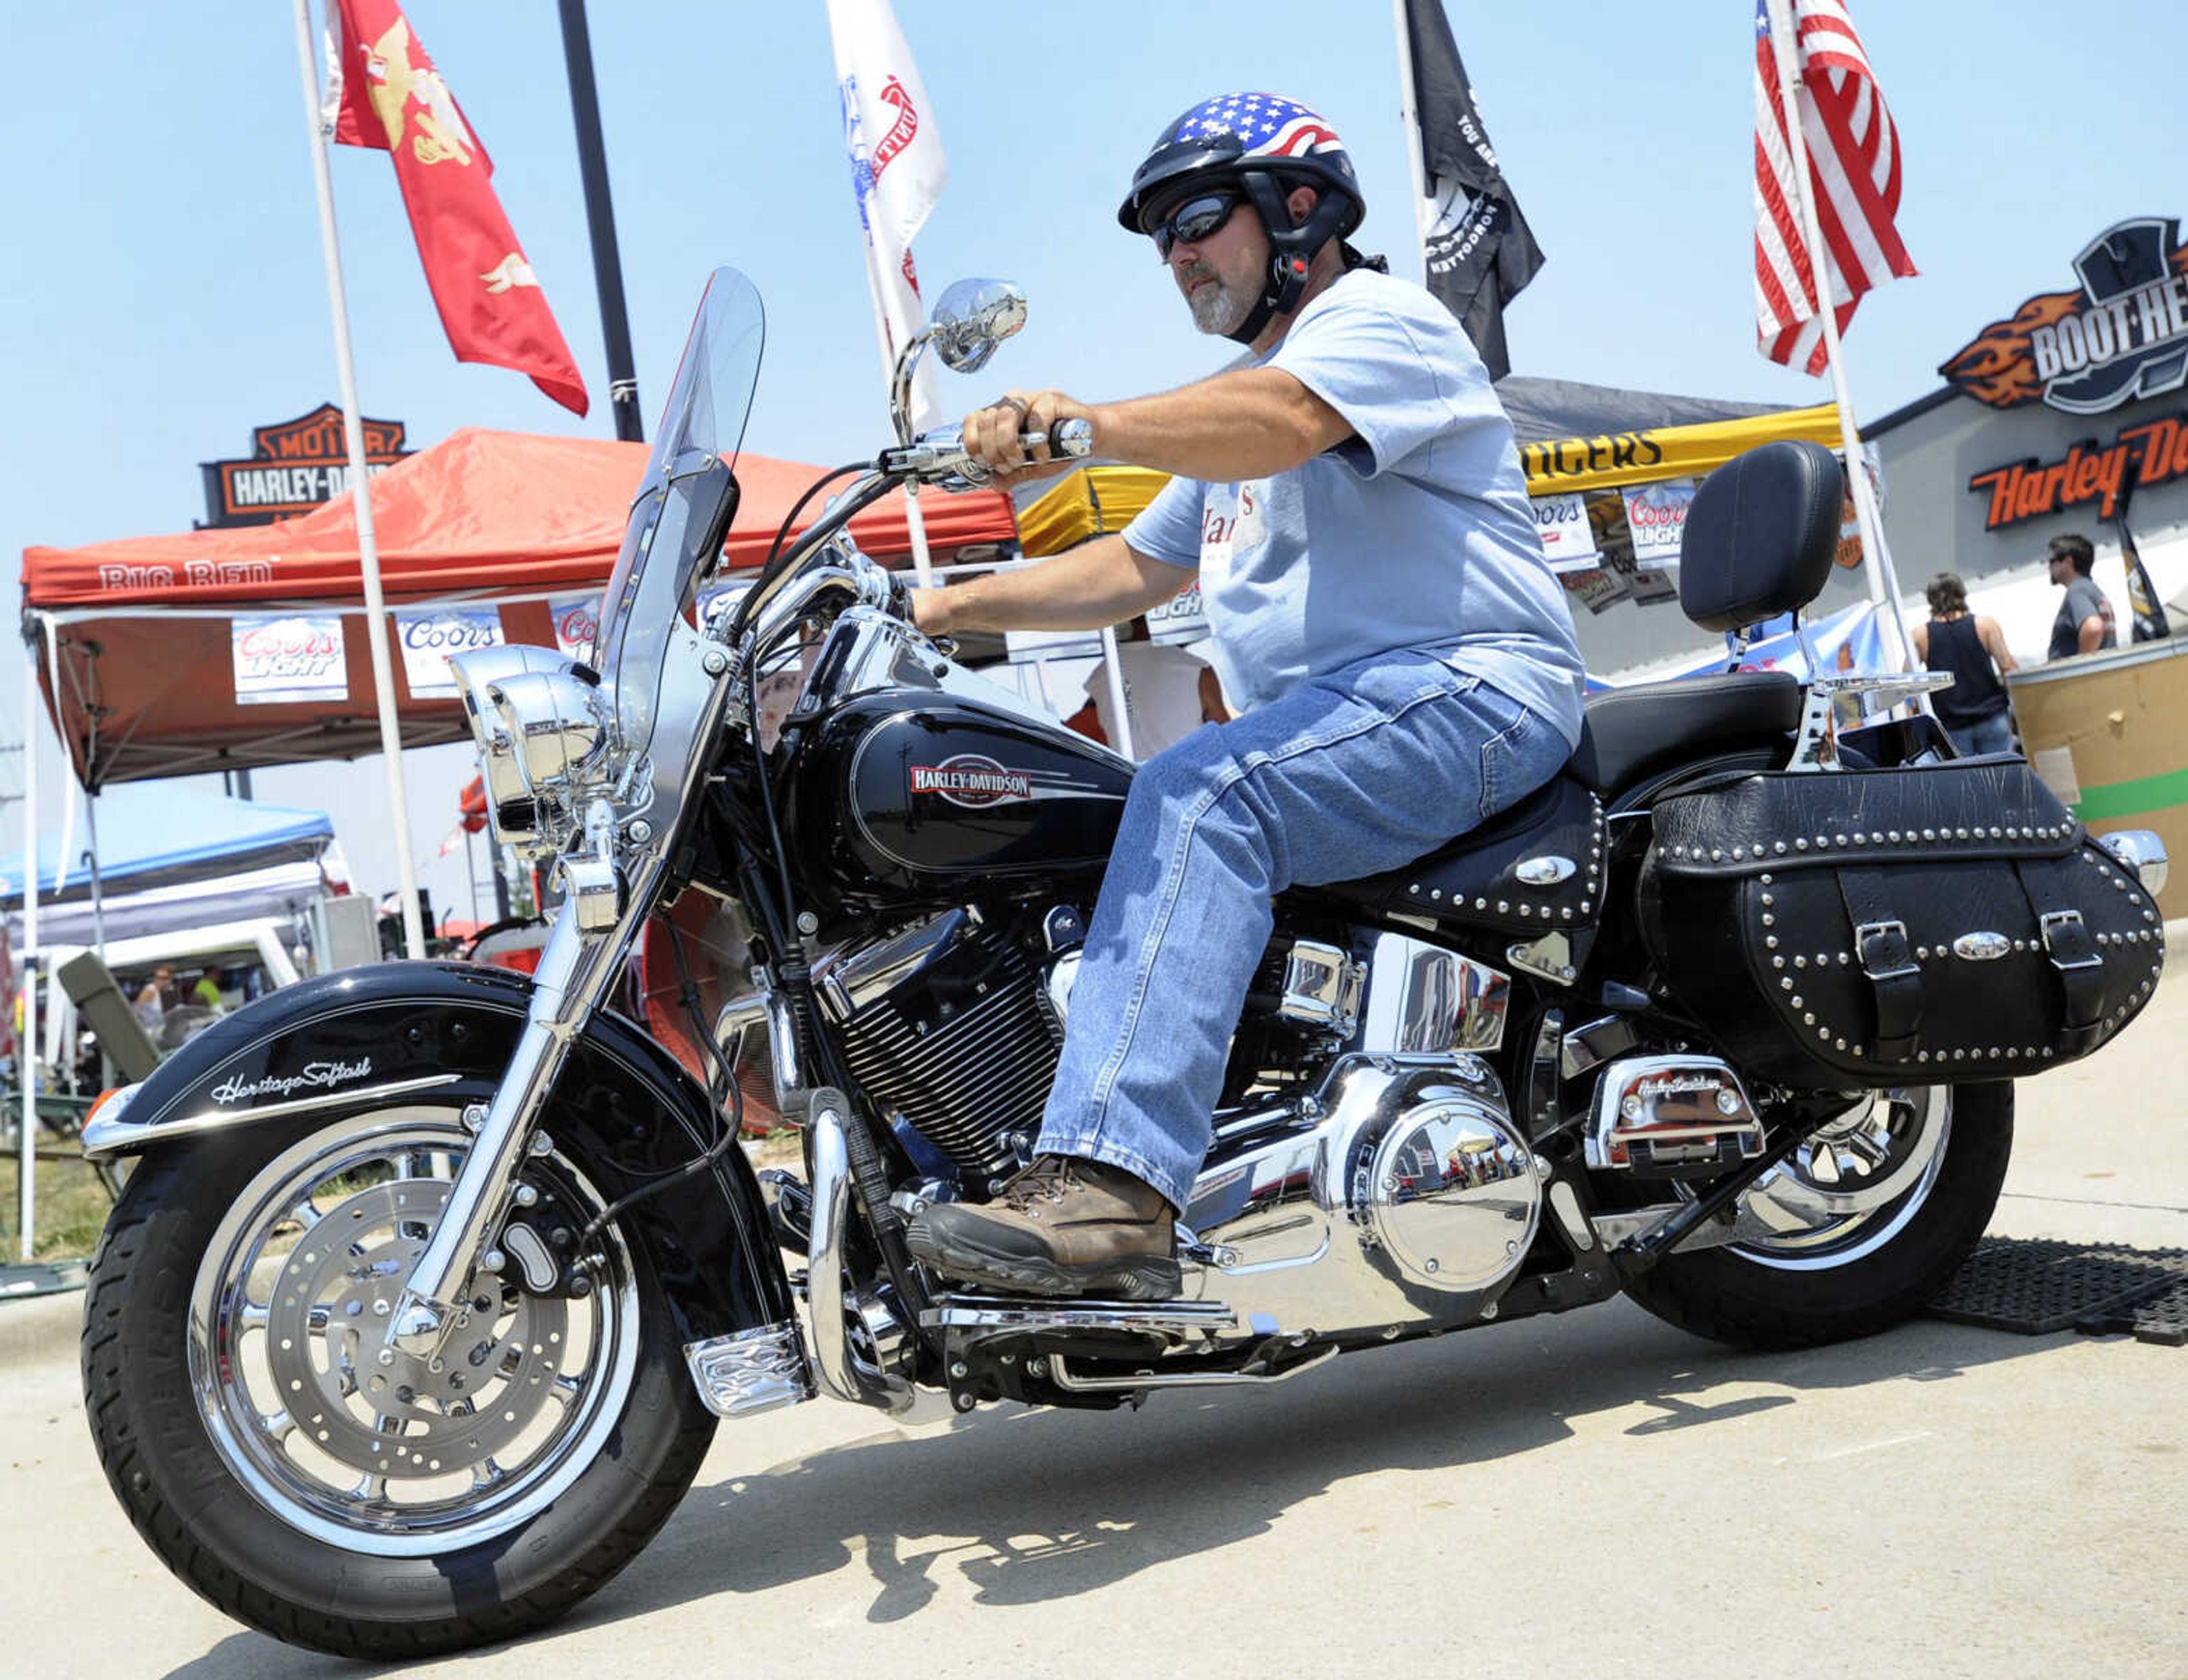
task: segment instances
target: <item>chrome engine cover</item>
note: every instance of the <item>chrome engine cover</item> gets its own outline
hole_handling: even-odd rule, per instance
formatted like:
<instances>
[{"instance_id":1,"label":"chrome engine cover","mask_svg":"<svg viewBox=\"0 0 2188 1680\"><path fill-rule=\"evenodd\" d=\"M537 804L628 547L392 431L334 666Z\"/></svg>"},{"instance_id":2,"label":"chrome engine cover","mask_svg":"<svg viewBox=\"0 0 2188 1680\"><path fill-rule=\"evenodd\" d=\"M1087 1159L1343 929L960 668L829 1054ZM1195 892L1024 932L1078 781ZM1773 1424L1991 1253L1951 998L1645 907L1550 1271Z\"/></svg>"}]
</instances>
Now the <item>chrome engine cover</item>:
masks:
<instances>
[{"instance_id":1,"label":"chrome engine cover","mask_svg":"<svg viewBox=\"0 0 2188 1680\"><path fill-rule=\"evenodd\" d=\"M1334 1062L1313 1097L1225 1125L1198 1179L1183 1222L1196 1240L1184 1249L1186 1294L1228 1303L1243 1319L1266 1318L1289 1333L1371 1334L1425 1324L1458 1324L1490 1316L1538 1230L1546 1170L1511 1119L1496 1075L1475 1056L1351 1054Z\"/></svg>"}]
</instances>

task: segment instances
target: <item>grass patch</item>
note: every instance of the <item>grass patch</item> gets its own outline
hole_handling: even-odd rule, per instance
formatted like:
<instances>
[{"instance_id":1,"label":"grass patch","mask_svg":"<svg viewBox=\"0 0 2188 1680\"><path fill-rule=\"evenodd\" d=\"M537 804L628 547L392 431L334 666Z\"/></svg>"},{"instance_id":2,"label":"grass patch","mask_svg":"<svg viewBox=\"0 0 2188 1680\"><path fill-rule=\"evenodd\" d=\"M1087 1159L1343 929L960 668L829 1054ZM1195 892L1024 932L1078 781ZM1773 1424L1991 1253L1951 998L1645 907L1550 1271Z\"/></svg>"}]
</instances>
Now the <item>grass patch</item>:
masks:
<instances>
[{"instance_id":1,"label":"grass patch","mask_svg":"<svg viewBox=\"0 0 2188 1680\"><path fill-rule=\"evenodd\" d=\"M114 1204L92 1166L80 1159L39 1159L34 1172L33 1258L40 1261L89 1258ZM20 1160L11 1148L0 1161L0 1254L13 1261L20 1253L18 1215Z\"/></svg>"}]
</instances>

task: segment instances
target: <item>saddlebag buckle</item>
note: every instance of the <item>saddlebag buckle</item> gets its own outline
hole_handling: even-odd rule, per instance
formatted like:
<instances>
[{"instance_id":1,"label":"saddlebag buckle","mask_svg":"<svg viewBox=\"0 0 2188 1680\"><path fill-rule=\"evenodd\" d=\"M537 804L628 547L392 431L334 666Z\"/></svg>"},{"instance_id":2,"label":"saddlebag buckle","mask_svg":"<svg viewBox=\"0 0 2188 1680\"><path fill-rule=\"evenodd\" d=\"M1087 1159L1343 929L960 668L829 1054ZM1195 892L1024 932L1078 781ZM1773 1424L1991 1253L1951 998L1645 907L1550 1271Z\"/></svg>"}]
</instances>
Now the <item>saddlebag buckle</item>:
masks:
<instances>
[{"instance_id":1,"label":"saddlebag buckle","mask_svg":"<svg viewBox=\"0 0 2188 1680\"><path fill-rule=\"evenodd\" d=\"M2068 909L2041 912L2039 918L2043 942L2054 966L2063 972L2101 967L2103 961L2088 933L2078 909Z\"/></svg>"},{"instance_id":2,"label":"saddlebag buckle","mask_svg":"<svg viewBox=\"0 0 2188 1680\"><path fill-rule=\"evenodd\" d=\"M1864 973L1873 982L1884 982L1919 976L1920 972L1903 922L1893 919L1858 924L1854 930L1855 946Z\"/></svg>"}]
</instances>

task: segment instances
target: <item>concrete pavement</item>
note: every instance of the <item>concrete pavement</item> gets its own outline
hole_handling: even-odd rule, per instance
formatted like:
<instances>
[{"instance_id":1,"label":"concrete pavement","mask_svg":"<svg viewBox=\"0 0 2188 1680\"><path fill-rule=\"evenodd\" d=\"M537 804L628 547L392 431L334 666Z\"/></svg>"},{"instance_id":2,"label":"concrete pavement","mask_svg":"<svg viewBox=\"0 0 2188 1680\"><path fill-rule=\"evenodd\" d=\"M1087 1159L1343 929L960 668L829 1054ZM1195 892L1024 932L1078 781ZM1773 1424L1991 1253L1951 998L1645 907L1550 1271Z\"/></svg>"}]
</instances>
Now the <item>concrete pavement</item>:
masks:
<instances>
[{"instance_id":1,"label":"concrete pavement","mask_svg":"<svg viewBox=\"0 0 2188 1680\"><path fill-rule=\"evenodd\" d=\"M1140 1414L1032 1413L1006 1407L909 1429L823 1401L724 1428L691 1497L650 1550L574 1618L526 1644L413 1667L421 1676L894 1673L1441 1674L2188 1676L2188 1351L2067 1333L2027 1339L1925 1321L1864 1343L1791 1356L1741 1356L1684 1336L1623 1303L1349 1359L1266 1394L1156 1396ZM0 1586L7 1672L38 1676L250 1677L367 1673L239 1629L172 1579L126 1523L93 1458L67 1356L17 1364L0 1381L0 1534L14 1544ZM2175 982L2099 1057L2022 1085L2017 1151L1995 1232L2188 1248L2188 986Z\"/></svg>"}]
</instances>

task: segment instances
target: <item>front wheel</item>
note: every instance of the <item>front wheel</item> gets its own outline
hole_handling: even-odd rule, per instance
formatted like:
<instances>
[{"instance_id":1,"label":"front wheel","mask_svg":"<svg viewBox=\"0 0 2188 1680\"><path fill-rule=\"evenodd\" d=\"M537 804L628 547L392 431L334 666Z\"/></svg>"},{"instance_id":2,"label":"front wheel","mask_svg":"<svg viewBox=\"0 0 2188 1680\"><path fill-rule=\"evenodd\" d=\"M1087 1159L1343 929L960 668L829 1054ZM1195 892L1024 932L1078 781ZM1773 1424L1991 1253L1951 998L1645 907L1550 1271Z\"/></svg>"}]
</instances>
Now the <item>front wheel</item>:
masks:
<instances>
[{"instance_id":1,"label":"front wheel","mask_svg":"<svg viewBox=\"0 0 2188 1680\"><path fill-rule=\"evenodd\" d=\"M348 1656L388 1659L444 1651L520 1633L556 1616L610 1579L665 1521L695 1474L714 1427L683 1370L668 1309L645 1258L605 1226L591 1293L533 1294L514 1277L479 1276L443 1356L427 1361L378 1349L397 1292L433 1226L470 1141L453 1108L379 1110L302 1131L268 1124L163 1152L141 1164L110 1218L89 1277L82 1362L93 1433L106 1474L140 1532L182 1579L223 1610L284 1639ZM525 1177L566 1237L602 1206L578 1164L551 1154L529 1163Z\"/></svg>"},{"instance_id":2,"label":"front wheel","mask_svg":"<svg viewBox=\"0 0 2188 1680\"><path fill-rule=\"evenodd\" d=\"M1873 1334L1910 1318L1944 1288L1976 1245L1994 1210L2011 1150L2014 1101L2010 1082L1875 1091L1814 1134L1744 1198L1737 1241L1728 1246L1670 1255L1626 1286L1637 1302L1677 1327L1726 1344L1757 1349L1793 1349Z\"/></svg>"}]
</instances>

